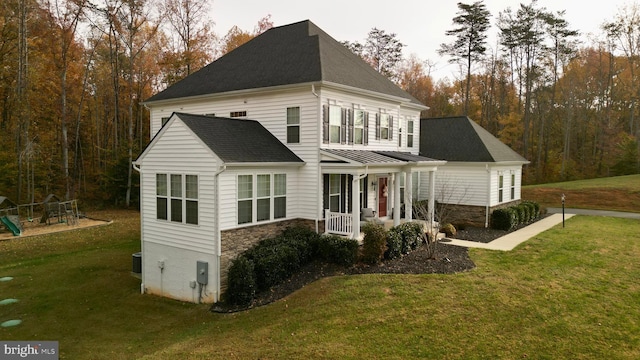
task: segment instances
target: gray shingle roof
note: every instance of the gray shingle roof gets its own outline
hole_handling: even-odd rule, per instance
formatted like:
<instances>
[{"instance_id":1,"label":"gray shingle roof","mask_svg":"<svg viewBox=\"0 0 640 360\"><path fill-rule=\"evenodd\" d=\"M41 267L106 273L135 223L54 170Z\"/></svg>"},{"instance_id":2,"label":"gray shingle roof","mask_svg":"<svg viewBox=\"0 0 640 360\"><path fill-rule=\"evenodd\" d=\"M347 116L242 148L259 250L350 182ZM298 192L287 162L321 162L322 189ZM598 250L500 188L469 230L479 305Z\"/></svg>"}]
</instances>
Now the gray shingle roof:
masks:
<instances>
[{"instance_id":1,"label":"gray shingle roof","mask_svg":"<svg viewBox=\"0 0 640 360\"><path fill-rule=\"evenodd\" d=\"M225 118L179 113L175 113L218 157L226 163L266 163L270 162L293 163L305 163L257 121Z\"/></svg>"},{"instance_id":2,"label":"gray shingle roof","mask_svg":"<svg viewBox=\"0 0 640 360\"><path fill-rule=\"evenodd\" d=\"M428 157L457 162L517 162L528 163L528 161L475 122L466 116L458 117L420 119L420 155Z\"/></svg>"},{"instance_id":3,"label":"gray shingle roof","mask_svg":"<svg viewBox=\"0 0 640 360\"><path fill-rule=\"evenodd\" d=\"M376 153L404 161L409 162L425 162L440 161L430 158L419 155L412 154L407 152L389 151L376 151Z\"/></svg>"},{"instance_id":4,"label":"gray shingle roof","mask_svg":"<svg viewBox=\"0 0 640 360\"><path fill-rule=\"evenodd\" d=\"M404 91L310 21L300 22L273 28L258 36L175 84L146 100L148 102L226 92L230 91L323 81L335 83L408 99L411 103L423 105L420 102Z\"/></svg>"}]
</instances>

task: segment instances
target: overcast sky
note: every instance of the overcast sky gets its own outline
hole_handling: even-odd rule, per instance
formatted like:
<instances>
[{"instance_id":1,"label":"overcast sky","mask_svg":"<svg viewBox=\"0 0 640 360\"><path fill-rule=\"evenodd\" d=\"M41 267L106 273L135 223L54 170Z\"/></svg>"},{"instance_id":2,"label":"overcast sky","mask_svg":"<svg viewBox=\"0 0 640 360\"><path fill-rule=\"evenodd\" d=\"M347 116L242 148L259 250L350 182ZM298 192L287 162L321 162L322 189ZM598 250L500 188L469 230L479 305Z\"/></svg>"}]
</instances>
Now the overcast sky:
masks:
<instances>
[{"instance_id":1,"label":"overcast sky","mask_svg":"<svg viewBox=\"0 0 640 360\"><path fill-rule=\"evenodd\" d=\"M376 27L388 33L396 33L398 39L405 44L405 55L415 54L422 60L428 60L436 64L433 76L439 78L457 76L458 72L456 67L447 65L447 59L439 57L436 52L442 42L451 42L453 38L444 35L445 31L453 27L452 20L456 15L458 1L448 0L394 0L390 1L372 0L317 0L313 1L295 0L210 0L213 4L211 15L216 33L223 37L234 24L244 30L252 31L258 20L270 14L275 27L309 19L338 41L356 41L363 42L371 28ZM538 0L538 5L554 12L566 10L565 18L573 29L579 30L585 37L590 33L600 33L599 28L603 22L612 20L622 7L633 4L633 0L610 0L600 1L578 0ZM525 1L501 0L485 0L484 2L491 13L492 34L496 33L495 23L499 13L509 7L516 11L520 3L530 4L530 0ZM489 46L495 48L495 35ZM476 0L462 1L470 5Z\"/></svg>"}]
</instances>

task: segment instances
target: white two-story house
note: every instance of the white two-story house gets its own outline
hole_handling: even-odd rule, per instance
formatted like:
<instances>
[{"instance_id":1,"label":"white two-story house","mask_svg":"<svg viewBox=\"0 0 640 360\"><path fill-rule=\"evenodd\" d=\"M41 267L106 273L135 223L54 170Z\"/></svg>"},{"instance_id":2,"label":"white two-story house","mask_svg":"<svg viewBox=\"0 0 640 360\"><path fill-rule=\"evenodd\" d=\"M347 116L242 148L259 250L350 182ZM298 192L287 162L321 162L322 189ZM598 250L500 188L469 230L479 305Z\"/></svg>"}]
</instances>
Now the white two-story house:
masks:
<instances>
[{"instance_id":1,"label":"white two-story house","mask_svg":"<svg viewBox=\"0 0 640 360\"><path fill-rule=\"evenodd\" d=\"M329 232L355 238L359 237L362 210L395 225L412 218L411 207L400 218L402 203L411 204L415 196L433 199L433 186L422 190L418 185L419 173L434 183L436 168L446 162L420 156L420 112L425 106L377 72L361 59L308 20L271 29L144 102L150 111L152 139L133 165L141 174L142 291L187 301L217 302L226 285L226 274L232 260L246 249L292 225L308 226L320 233ZM429 214L433 220L432 202Z\"/></svg>"}]
</instances>

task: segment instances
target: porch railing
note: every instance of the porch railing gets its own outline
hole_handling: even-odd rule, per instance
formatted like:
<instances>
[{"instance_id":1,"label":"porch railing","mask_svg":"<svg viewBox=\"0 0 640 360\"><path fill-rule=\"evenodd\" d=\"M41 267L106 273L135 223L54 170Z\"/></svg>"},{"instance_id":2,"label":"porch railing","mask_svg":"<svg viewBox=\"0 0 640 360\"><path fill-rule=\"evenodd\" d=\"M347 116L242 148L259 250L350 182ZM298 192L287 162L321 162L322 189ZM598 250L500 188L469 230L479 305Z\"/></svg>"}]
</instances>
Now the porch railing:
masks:
<instances>
[{"instance_id":1,"label":"porch railing","mask_svg":"<svg viewBox=\"0 0 640 360\"><path fill-rule=\"evenodd\" d=\"M352 235L353 231L353 218L352 214L345 213L331 212L327 209L325 209L325 233L341 235Z\"/></svg>"}]
</instances>

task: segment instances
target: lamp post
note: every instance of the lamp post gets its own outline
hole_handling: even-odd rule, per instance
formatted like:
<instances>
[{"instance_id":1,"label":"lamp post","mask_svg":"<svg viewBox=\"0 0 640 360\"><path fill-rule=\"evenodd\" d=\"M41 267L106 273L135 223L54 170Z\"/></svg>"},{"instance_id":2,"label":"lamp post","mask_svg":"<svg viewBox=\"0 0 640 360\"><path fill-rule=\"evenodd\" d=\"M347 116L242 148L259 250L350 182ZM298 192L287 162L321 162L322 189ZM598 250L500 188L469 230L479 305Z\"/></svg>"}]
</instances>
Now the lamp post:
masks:
<instances>
[{"instance_id":1,"label":"lamp post","mask_svg":"<svg viewBox=\"0 0 640 360\"><path fill-rule=\"evenodd\" d=\"M562 219L563 229L565 226L565 196L563 193L561 197L562 205Z\"/></svg>"}]
</instances>

